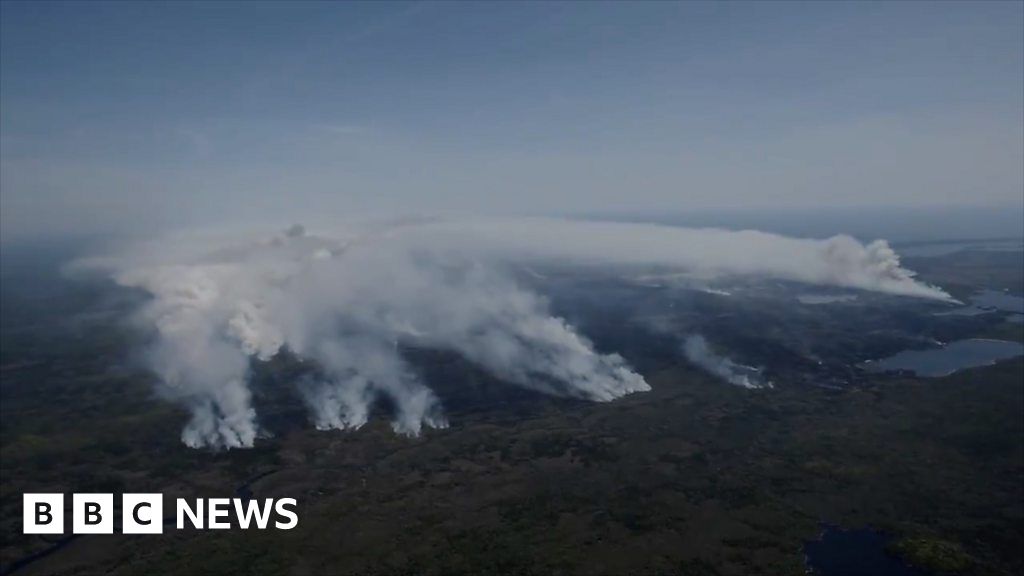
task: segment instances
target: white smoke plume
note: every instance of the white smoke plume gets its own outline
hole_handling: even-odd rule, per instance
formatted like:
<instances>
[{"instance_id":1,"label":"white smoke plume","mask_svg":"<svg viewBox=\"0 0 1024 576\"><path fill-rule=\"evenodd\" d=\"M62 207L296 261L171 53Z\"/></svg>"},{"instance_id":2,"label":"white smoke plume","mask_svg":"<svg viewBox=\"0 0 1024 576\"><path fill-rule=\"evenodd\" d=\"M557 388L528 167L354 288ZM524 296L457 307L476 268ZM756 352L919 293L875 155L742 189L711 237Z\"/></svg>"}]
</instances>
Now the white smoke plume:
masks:
<instances>
[{"instance_id":1,"label":"white smoke plume","mask_svg":"<svg viewBox=\"0 0 1024 576\"><path fill-rule=\"evenodd\" d=\"M555 258L599 264L610 263L657 264L676 266L684 270L709 277L733 275L755 275L814 284L855 288L901 295L952 301L951 297L941 289L914 281L914 273L901 267L899 257L883 239L865 245L850 236L840 235L824 240L798 239L753 230L737 231L672 227L647 224L526 219L426 225L413 231L453 245L472 245L479 249L489 248L512 257Z\"/></svg>"},{"instance_id":2,"label":"white smoke plume","mask_svg":"<svg viewBox=\"0 0 1024 576\"><path fill-rule=\"evenodd\" d=\"M749 389L771 388L773 384L763 378L758 368L737 363L728 358L714 353L709 347L704 337L700 335L691 335L686 338L683 348L686 358L708 373L729 383Z\"/></svg>"},{"instance_id":3,"label":"white smoke plume","mask_svg":"<svg viewBox=\"0 0 1024 576\"><path fill-rule=\"evenodd\" d=\"M844 235L821 241L788 238L759 232L537 219L492 221L409 221L389 224L330 226L313 236L297 225L283 234L266 237L187 235L159 239L111 256L83 261L79 265L107 270L118 283L147 291L153 298L139 314L157 332L150 358L165 396L190 408L193 417L181 436L188 446L251 447L259 431L247 384L249 361L270 359L283 348L318 365L325 377L321 381L297 383L317 428L354 429L366 424L374 401L385 395L395 407L394 430L411 435L447 425L438 398L403 360L400 344L455 351L506 381L548 393L605 402L650 387L618 354L602 354L562 319L551 315L543 298L523 288L501 272L504 264L558 261L603 265L656 264L707 277L753 275L950 301L942 290L916 282L883 240L864 245ZM718 371L730 365L717 358Z\"/></svg>"}]
</instances>

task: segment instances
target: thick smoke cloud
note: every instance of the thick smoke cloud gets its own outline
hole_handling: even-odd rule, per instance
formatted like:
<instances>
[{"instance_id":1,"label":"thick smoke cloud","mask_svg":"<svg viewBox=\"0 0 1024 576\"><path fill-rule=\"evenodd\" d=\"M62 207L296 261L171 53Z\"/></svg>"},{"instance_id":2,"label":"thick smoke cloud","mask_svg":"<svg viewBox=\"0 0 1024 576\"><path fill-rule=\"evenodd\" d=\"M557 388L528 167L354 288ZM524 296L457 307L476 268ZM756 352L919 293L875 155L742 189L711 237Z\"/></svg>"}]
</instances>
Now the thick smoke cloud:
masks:
<instances>
[{"instance_id":1,"label":"thick smoke cloud","mask_svg":"<svg viewBox=\"0 0 1024 576\"><path fill-rule=\"evenodd\" d=\"M684 342L683 350L687 359L708 373L731 384L750 389L765 388L771 388L772 384L763 378L758 368L737 363L726 357L716 354L711 350L703 336L699 335L690 335Z\"/></svg>"},{"instance_id":2,"label":"thick smoke cloud","mask_svg":"<svg viewBox=\"0 0 1024 576\"><path fill-rule=\"evenodd\" d=\"M324 233L307 234L301 226L270 237L189 235L161 239L79 264L108 271L120 285L142 289L153 296L139 315L157 334L149 357L164 396L188 407L193 414L181 437L188 446L251 447L260 429L246 382L251 359L268 360L284 349L316 365L321 378L296 383L318 429L355 429L367 423L374 402L386 397L395 408L395 432L417 436L423 428L448 426L438 399L402 358L402 345L455 351L507 382L553 394L605 402L650 387L618 354L603 354L564 320L550 314L545 300L514 282L504 266L542 261L600 264L659 264L706 277L753 275L944 300L950 299L942 290L916 282L883 240L865 245L842 235L824 241L793 239L760 232L686 229L646 225L529 219L509 221L408 221L387 225L329 226ZM710 354L701 339L686 345L690 360L733 382L736 365Z\"/></svg>"}]
</instances>

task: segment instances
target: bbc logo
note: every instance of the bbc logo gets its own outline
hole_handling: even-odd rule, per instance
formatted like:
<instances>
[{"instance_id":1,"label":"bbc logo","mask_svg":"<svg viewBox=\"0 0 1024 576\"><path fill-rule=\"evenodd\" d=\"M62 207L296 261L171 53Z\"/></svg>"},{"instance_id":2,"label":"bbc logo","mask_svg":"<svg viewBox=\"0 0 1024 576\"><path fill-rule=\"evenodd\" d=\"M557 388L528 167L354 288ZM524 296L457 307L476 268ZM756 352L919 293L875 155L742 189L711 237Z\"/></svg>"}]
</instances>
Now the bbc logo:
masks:
<instances>
[{"instance_id":1,"label":"bbc logo","mask_svg":"<svg viewBox=\"0 0 1024 576\"><path fill-rule=\"evenodd\" d=\"M114 534L114 494L81 494L75 493L72 498L72 534ZM23 497L23 533L28 534L64 534L64 495L60 493L25 493ZM125 534L163 534L163 494L122 494L121 532Z\"/></svg>"},{"instance_id":2,"label":"bbc logo","mask_svg":"<svg viewBox=\"0 0 1024 576\"><path fill-rule=\"evenodd\" d=\"M217 530L232 528L231 513L233 508L237 528L245 530L251 527L261 530L272 528L289 531L298 525L297 502L295 498L263 499L239 498L197 498L191 501L184 498L177 498L174 506L176 522L163 519L163 495L151 493L130 493L121 495L120 532L126 534L162 534L165 523L175 526L178 530L186 529L186 524L200 530L205 528ZM72 498L72 533L77 534L113 534L115 529L114 494L76 494ZM23 495L23 534L64 534L64 495L59 493L28 493Z\"/></svg>"}]
</instances>

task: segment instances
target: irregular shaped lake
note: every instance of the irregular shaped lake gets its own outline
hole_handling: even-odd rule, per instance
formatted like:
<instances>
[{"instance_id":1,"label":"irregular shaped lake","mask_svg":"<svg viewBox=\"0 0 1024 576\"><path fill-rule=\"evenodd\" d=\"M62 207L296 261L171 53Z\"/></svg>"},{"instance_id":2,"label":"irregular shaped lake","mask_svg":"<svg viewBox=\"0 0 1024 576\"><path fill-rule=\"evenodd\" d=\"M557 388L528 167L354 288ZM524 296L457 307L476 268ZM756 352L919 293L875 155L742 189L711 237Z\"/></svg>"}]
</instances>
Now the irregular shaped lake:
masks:
<instances>
[{"instance_id":1,"label":"irregular shaped lake","mask_svg":"<svg viewBox=\"0 0 1024 576\"><path fill-rule=\"evenodd\" d=\"M984 339L969 339L949 343L941 348L924 350L907 350L877 361L869 361L862 364L864 368L876 372L902 370L911 370L918 376L931 377L945 376L965 368L990 365L1000 360L1024 355L1024 345L1016 342Z\"/></svg>"},{"instance_id":2,"label":"irregular shaped lake","mask_svg":"<svg viewBox=\"0 0 1024 576\"><path fill-rule=\"evenodd\" d=\"M851 302L857 300L857 296L853 294L803 294L797 295L797 299L800 303L808 305L817 305L835 303Z\"/></svg>"},{"instance_id":3,"label":"irregular shaped lake","mask_svg":"<svg viewBox=\"0 0 1024 576\"><path fill-rule=\"evenodd\" d=\"M1024 297L1016 296L1007 293L994 290L986 289L971 298L971 302L976 306L998 309L1003 311L1014 312L1018 314L1024 314Z\"/></svg>"},{"instance_id":4,"label":"irregular shaped lake","mask_svg":"<svg viewBox=\"0 0 1024 576\"><path fill-rule=\"evenodd\" d=\"M1024 297L1016 296L1005 292L988 289L984 289L970 297L970 304L964 307L935 314L941 316L970 316L998 311L1010 312L1019 315L1024 314Z\"/></svg>"},{"instance_id":5,"label":"irregular shaped lake","mask_svg":"<svg viewBox=\"0 0 1024 576\"><path fill-rule=\"evenodd\" d=\"M931 243L897 246L896 250L903 257L937 257L944 256L967 250L978 251L1019 251L1024 250L1024 244L1019 240L994 240L990 241L958 241Z\"/></svg>"},{"instance_id":6,"label":"irregular shaped lake","mask_svg":"<svg viewBox=\"0 0 1024 576\"><path fill-rule=\"evenodd\" d=\"M806 563L812 574L823 576L922 576L923 572L908 565L898 558L887 553L885 549L888 539L885 535L874 530L868 529L845 530L835 527L826 527L819 540L805 543L804 548Z\"/></svg>"}]
</instances>

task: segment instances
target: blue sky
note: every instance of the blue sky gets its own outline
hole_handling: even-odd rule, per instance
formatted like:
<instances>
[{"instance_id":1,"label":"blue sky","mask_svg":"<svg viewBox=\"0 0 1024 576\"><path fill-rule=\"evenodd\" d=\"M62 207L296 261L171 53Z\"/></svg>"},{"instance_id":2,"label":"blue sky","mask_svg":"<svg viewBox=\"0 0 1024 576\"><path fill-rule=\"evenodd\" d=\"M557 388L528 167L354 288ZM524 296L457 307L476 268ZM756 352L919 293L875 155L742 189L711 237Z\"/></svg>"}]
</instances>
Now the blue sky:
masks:
<instances>
[{"instance_id":1,"label":"blue sky","mask_svg":"<svg viewBox=\"0 0 1024 576\"><path fill-rule=\"evenodd\" d=\"M545 213L768 207L967 205L1017 207L1024 201L1024 3L526 3L387 4L383 3L3 3L0 14L0 184L3 236L235 220L434 212Z\"/></svg>"}]
</instances>

